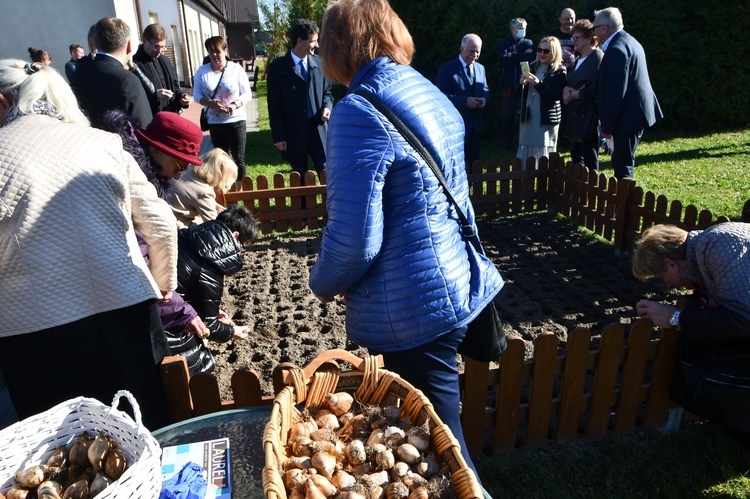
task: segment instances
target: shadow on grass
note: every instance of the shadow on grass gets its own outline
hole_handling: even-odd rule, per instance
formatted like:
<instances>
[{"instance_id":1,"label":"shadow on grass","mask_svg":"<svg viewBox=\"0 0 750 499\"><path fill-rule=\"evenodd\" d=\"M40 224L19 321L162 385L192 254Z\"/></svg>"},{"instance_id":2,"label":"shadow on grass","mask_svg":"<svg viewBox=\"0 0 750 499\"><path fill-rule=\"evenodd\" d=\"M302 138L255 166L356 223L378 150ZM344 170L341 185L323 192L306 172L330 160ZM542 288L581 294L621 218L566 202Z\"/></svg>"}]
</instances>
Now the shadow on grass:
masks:
<instances>
[{"instance_id":1,"label":"shadow on grass","mask_svg":"<svg viewBox=\"0 0 750 499\"><path fill-rule=\"evenodd\" d=\"M623 435L611 435L598 439L589 439L537 449L521 450L506 454L485 458L478 463L478 470L484 485L494 498L537 497L666 497L683 498L706 497L750 497L748 448L720 426L704 422L685 424L681 430L673 434L663 435L656 431L641 431Z\"/></svg>"}]
</instances>

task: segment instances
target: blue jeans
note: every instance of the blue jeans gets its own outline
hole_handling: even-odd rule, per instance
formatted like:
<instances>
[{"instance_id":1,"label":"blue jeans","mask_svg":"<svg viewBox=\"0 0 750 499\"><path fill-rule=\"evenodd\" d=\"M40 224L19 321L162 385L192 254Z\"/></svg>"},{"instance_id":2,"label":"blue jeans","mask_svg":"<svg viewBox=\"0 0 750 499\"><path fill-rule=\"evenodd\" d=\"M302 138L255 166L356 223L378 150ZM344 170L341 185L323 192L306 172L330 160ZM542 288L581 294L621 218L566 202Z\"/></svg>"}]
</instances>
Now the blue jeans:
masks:
<instances>
[{"instance_id":1,"label":"blue jeans","mask_svg":"<svg viewBox=\"0 0 750 499\"><path fill-rule=\"evenodd\" d=\"M456 360L457 348L466 333L466 326L453 330L431 342L413 349L382 353L386 369L398 374L428 397L440 419L449 427L460 445L462 455L479 480L478 474L466 448L461 425L459 408L460 396L458 372Z\"/></svg>"}]
</instances>

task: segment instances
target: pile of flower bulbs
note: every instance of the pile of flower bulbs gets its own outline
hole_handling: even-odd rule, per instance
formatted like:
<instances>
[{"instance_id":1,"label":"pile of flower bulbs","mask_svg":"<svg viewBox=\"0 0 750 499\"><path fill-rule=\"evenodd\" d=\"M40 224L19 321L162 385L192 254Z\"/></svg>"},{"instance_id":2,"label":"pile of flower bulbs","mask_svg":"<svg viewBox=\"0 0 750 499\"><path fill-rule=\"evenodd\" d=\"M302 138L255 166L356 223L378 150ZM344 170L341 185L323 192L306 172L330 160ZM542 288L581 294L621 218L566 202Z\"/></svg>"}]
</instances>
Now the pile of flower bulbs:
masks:
<instances>
[{"instance_id":1,"label":"pile of flower bulbs","mask_svg":"<svg viewBox=\"0 0 750 499\"><path fill-rule=\"evenodd\" d=\"M449 471L440 467L434 453L430 451L430 436L427 424L412 427L407 419L401 421L398 407L392 406L384 407L355 404L352 396L344 391L326 395L328 409L321 409L313 414L306 410L290 429L286 448L289 458L283 463L285 488L290 499L338 498L343 499L411 499L453 497Z\"/></svg>"},{"instance_id":2,"label":"pile of flower bulbs","mask_svg":"<svg viewBox=\"0 0 750 499\"><path fill-rule=\"evenodd\" d=\"M128 465L124 456L109 437L102 435L95 437L86 432L76 438L70 450L65 445L55 449L45 464L34 465L15 474L15 483L5 494L5 499L85 499L95 497L120 477L125 471ZM4 497L0 492L0 499Z\"/></svg>"}]
</instances>

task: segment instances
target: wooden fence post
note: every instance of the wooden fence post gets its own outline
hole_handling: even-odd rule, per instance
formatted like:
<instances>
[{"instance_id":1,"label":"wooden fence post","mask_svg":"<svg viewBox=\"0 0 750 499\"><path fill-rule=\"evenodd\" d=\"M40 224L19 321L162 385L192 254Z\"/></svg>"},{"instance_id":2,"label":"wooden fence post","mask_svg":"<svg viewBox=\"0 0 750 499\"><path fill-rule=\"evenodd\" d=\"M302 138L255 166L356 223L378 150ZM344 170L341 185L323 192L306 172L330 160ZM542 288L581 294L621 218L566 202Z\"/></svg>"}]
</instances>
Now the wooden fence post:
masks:
<instances>
[{"instance_id":1,"label":"wooden fence post","mask_svg":"<svg viewBox=\"0 0 750 499\"><path fill-rule=\"evenodd\" d=\"M629 219L628 207L630 202L630 195L635 185L635 180L631 179L618 179L616 198L615 222L614 245L616 250L623 251L627 250L626 233L631 228L627 226Z\"/></svg>"},{"instance_id":2,"label":"wooden fence post","mask_svg":"<svg viewBox=\"0 0 750 499\"><path fill-rule=\"evenodd\" d=\"M462 411L461 416L464 439L470 456L479 456L482 452L482 443L485 424L487 390L489 374L489 363L467 358L465 363L464 374L464 391L462 401Z\"/></svg>"}]
</instances>

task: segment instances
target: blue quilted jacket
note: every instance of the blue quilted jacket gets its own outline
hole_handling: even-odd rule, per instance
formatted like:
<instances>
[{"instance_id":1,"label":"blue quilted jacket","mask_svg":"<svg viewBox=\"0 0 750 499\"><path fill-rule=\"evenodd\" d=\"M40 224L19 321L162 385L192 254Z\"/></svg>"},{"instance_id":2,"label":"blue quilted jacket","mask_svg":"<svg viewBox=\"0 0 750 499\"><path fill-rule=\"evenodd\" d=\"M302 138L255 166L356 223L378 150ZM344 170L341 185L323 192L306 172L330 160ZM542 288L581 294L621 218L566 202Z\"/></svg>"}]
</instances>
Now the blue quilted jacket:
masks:
<instances>
[{"instance_id":1,"label":"blue quilted jacket","mask_svg":"<svg viewBox=\"0 0 750 499\"><path fill-rule=\"evenodd\" d=\"M418 347L472 320L503 286L502 278L490 260L476 252L460 235L458 219L431 170L392 125L363 98L353 93L360 89L369 90L387 104L416 134L438 161L454 196L473 226L474 220L464 162L464 124L454 106L438 89L411 67L397 64L385 57L372 61L360 70L350 85L348 94L336 104L331 115L327 145L327 207L329 219L324 231L319 256L310 276L310 287L316 295L329 299L344 292L346 299L346 321L348 338L359 345L382 352Z\"/></svg>"}]
</instances>

